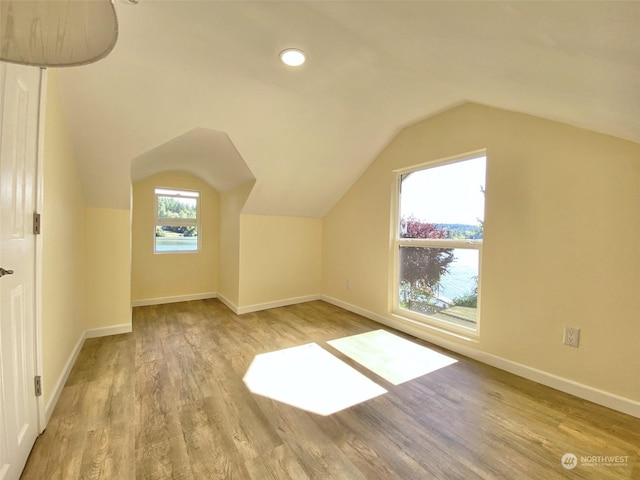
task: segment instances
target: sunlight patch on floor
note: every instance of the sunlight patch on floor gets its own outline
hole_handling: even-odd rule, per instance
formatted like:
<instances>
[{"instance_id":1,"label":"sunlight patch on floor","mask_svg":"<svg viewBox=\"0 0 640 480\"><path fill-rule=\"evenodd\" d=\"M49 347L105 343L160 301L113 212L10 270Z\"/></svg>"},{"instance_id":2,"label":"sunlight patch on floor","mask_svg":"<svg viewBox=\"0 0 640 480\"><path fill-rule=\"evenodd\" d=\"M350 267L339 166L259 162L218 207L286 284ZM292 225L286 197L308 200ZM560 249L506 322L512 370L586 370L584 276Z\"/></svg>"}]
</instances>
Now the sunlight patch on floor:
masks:
<instances>
[{"instance_id":1,"label":"sunlight patch on floor","mask_svg":"<svg viewBox=\"0 0 640 480\"><path fill-rule=\"evenodd\" d=\"M387 391L315 343L311 343L268 353L256 355L243 380L251 392L321 415L329 415L388 392Z\"/></svg>"},{"instance_id":2,"label":"sunlight patch on floor","mask_svg":"<svg viewBox=\"0 0 640 480\"><path fill-rule=\"evenodd\" d=\"M457 362L457 360L388 332L384 330L377 330L330 341L327 343L352 359L391 383L397 385L429 373Z\"/></svg>"}]
</instances>

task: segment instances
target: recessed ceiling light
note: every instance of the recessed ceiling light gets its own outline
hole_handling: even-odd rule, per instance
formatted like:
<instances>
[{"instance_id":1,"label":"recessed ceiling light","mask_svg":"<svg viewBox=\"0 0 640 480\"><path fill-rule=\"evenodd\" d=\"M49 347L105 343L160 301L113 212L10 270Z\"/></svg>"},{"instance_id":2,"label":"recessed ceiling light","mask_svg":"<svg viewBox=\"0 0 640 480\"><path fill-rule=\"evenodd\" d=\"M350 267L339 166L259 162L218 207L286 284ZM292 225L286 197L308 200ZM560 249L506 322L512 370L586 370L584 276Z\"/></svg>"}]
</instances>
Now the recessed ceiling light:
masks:
<instances>
[{"instance_id":1,"label":"recessed ceiling light","mask_svg":"<svg viewBox=\"0 0 640 480\"><path fill-rule=\"evenodd\" d=\"M284 50L280 53L280 58L282 62L289 66L298 66L302 65L305 61L305 55L303 51L296 49L291 48Z\"/></svg>"}]
</instances>

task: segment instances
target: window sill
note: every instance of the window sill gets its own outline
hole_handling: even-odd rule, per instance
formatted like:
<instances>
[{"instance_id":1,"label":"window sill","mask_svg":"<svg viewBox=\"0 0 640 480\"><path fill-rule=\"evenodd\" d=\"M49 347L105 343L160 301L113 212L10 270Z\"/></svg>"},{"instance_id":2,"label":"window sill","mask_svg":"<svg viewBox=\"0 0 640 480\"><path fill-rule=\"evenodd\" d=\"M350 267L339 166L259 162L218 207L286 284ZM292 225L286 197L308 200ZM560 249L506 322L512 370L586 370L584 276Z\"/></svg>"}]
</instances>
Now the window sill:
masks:
<instances>
[{"instance_id":1,"label":"window sill","mask_svg":"<svg viewBox=\"0 0 640 480\"><path fill-rule=\"evenodd\" d=\"M391 316L396 320L417 328L423 329L428 332L442 334L469 342L479 342L479 328L473 329L457 325L447 322L439 320L437 318L424 315L415 314L408 310L402 309L395 309L391 312Z\"/></svg>"},{"instance_id":2,"label":"window sill","mask_svg":"<svg viewBox=\"0 0 640 480\"><path fill-rule=\"evenodd\" d=\"M154 255L158 255L177 254L195 254L200 253L200 250L191 251L179 250L174 250L170 251L153 251Z\"/></svg>"}]
</instances>

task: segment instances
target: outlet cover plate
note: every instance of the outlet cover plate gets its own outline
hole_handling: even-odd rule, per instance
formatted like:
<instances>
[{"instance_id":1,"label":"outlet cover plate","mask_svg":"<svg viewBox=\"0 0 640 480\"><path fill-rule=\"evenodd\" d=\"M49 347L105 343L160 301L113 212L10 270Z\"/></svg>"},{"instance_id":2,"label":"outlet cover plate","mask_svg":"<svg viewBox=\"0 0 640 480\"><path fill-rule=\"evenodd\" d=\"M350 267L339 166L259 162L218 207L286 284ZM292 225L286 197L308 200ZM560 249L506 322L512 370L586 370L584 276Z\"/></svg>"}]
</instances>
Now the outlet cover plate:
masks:
<instances>
[{"instance_id":1,"label":"outlet cover plate","mask_svg":"<svg viewBox=\"0 0 640 480\"><path fill-rule=\"evenodd\" d=\"M580 330L579 328L570 327L566 325L564 331L563 343L570 346L577 347L579 346Z\"/></svg>"}]
</instances>

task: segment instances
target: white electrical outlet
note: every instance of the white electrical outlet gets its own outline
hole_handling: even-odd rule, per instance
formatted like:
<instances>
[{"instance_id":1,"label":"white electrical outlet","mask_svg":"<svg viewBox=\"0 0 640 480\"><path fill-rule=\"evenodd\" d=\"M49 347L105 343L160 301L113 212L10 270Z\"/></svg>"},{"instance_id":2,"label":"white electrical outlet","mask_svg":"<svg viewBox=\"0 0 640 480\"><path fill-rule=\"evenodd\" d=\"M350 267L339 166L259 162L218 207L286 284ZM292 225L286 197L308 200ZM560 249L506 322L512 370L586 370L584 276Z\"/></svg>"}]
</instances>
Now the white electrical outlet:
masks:
<instances>
[{"instance_id":1,"label":"white electrical outlet","mask_svg":"<svg viewBox=\"0 0 640 480\"><path fill-rule=\"evenodd\" d=\"M347 280L346 281L346 289L351 289L351 280L349 279Z\"/></svg>"},{"instance_id":2,"label":"white electrical outlet","mask_svg":"<svg viewBox=\"0 0 640 480\"><path fill-rule=\"evenodd\" d=\"M567 326L565 326L564 332L563 343L570 346L577 347L579 346L580 330L579 328L575 328Z\"/></svg>"}]
</instances>

